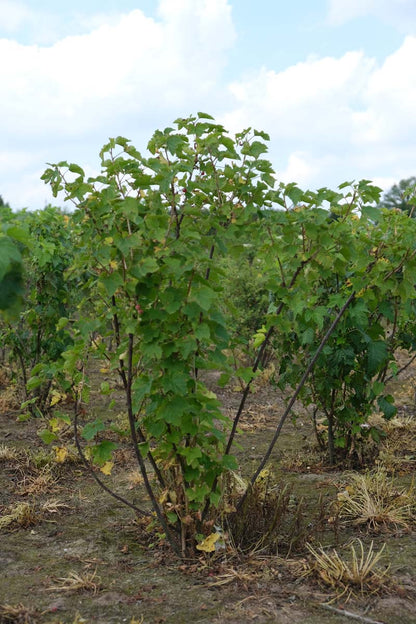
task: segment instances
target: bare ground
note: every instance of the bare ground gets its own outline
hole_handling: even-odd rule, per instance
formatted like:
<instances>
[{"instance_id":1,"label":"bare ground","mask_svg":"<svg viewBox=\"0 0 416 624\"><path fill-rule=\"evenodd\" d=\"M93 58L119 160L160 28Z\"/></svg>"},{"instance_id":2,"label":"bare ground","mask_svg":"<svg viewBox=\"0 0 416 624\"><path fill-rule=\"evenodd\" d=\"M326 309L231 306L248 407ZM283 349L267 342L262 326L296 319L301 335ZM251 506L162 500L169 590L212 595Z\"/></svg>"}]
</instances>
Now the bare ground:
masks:
<instances>
[{"instance_id":1,"label":"bare ground","mask_svg":"<svg viewBox=\"0 0 416 624\"><path fill-rule=\"evenodd\" d=\"M344 624L348 622L381 622L385 624L411 624L416 622L416 539L413 531L398 531L373 535L363 532L358 534L367 546L374 539L376 549L386 542L385 560L389 563L393 582L378 594L355 596L346 602L345 597L325 606L335 595L310 578L298 574L307 556L305 551L291 554L289 561L279 557L248 557L239 561L232 552L211 561L205 555L196 561L179 563L160 547L144 544L142 532L131 511L103 492L75 460L54 464L36 432L45 425L35 419L24 423L16 421L17 413L3 401L0 417L0 445L17 450L17 457L0 460L0 520L19 504L28 504L30 511L26 524L12 523L0 530L0 622L79 623L141 622L146 624L169 623L261 623ZM272 463L279 479L293 484L295 496L306 498L306 513L317 512L318 500L335 501L340 473L327 471L311 452L311 430L306 414L298 407L298 421L287 423L272 457ZM261 384L250 398L239 435L237 453L242 458L247 475L256 466L282 411L284 401L278 392ZM146 504L143 492L135 484L131 452L125 447L109 480L121 493L141 504ZM319 538L340 548L357 534L357 529L340 527L336 536L326 517L327 526ZM410 414L413 408L411 390L414 368L404 372L400 402L402 413ZM224 409L231 415L239 399L239 393L219 390ZM106 408L98 394L93 396L90 409L101 411ZM47 484L36 478L49 471L54 479ZM410 481L408 462L403 480ZM27 451L32 457L28 464ZM210 381L215 386L215 375Z\"/></svg>"}]
</instances>

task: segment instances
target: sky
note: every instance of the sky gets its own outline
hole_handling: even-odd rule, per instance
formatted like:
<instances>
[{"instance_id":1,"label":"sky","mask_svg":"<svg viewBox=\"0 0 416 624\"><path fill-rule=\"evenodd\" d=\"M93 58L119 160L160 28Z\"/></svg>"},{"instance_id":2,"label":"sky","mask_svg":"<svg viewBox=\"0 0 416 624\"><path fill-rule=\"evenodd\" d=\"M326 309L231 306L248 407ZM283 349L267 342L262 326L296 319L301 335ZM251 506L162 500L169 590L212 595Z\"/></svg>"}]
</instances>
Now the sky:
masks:
<instances>
[{"instance_id":1,"label":"sky","mask_svg":"<svg viewBox=\"0 0 416 624\"><path fill-rule=\"evenodd\" d=\"M231 0L0 0L0 195L14 208L40 209L49 203L62 206L63 198L56 200L40 177L48 164L66 160L81 165L90 176L100 173L99 151L109 137L126 136L143 154L154 131L172 124L173 120L203 111L212 115L232 133L250 127L270 133L269 155L278 181L295 182L304 189L335 188L346 180L369 179L385 190L402 179L416 175L416 0Z\"/></svg>"}]
</instances>

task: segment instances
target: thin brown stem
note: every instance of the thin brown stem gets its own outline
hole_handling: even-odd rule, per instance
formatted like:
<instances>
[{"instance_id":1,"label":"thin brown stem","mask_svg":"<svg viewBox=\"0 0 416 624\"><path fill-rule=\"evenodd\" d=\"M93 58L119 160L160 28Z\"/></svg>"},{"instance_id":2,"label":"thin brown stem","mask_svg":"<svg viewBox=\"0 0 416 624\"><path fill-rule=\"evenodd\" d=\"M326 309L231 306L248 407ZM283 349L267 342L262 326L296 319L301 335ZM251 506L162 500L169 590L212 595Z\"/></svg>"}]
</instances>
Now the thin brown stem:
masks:
<instances>
[{"instance_id":1,"label":"thin brown stem","mask_svg":"<svg viewBox=\"0 0 416 624\"><path fill-rule=\"evenodd\" d=\"M289 414L309 375L313 369L318 358L324 347L347 309L355 298L355 292L352 292L339 312L324 336L314 355L310 361L301 379L298 384L286 409L279 422L271 442L264 456L252 478L249 486L237 505L237 511L241 508L247 496L249 490L254 484L261 471L265 466L270 457L283 426Z\"/></svg>"},{"instance_id":2,"label":"thin brown stem","mask_svg":"<svg viewBox=\"0 0 416 624\"><path fill-rule=\"evenodd\" d=\"M116 493L106 486L93 469L84 454L79 440L78 429L78 422L79 402L77 398L74 404L74 434L75 444L82 461L86 469L95 480L101 488L114 498L135 511L140 516L150 517L152 513L141 509L123 497Z\"/></svg>"},{"instance_id":3,"label":"thin brown stem","mask_svg":"<svg viewBox=\"0 0 416 624\"><path fill-rule=\"evenodd\" d=\"M151 501L154 510L169 543L176 554L181 557L179 548L172 535L169 527L157 500L152 486L149 480L145 463L139 448L139 441L137 437L136 424L132 407L131 394L131 389L133 377L132 373L133 367L132 363L133 349L133 343L134 339L133 334L129 334L128 359L127 371L128 405L128 415L131 435L134 445L134 449L137 461L139 465L147 493Z\"/></svg>"}]
</instances>

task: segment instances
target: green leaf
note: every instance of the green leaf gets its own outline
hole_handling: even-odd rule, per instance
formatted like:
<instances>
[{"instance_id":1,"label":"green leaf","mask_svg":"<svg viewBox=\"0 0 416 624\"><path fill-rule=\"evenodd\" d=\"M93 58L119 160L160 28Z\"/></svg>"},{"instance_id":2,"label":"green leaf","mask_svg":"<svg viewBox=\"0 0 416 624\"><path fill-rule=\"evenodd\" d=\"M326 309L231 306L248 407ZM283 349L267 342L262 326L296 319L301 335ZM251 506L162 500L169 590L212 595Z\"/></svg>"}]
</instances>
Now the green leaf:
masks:
<instances>
[{"instance_id":1,"label":"green leaf","mask_svg":"<svg viewBox=\"0 0 416 624\"><path fill-rule=\"evenodd\" d=\"M309 327L302 333L301 338L301 343L304 345L309 345L313 343L315 337L315 333L313 328Z\"/></svg>"},{"instance_id":2,"label":"green leaf","mask_svg":"<svg viewBox=\"0 0 416 624\"><path fill-rule=\"evenodd\" d=\"M167 138L166 143L166 145L169 152L176 155L180 156L181 151L179 148L183 146L183 145L186 141L185 137L182 135L171 135Z\"/></svg>"},{"instance_id":3,"label":"green leaf","mask_svg":"<svg viewBox=\"0 0 416 624\"><path fill-rule=\"evenodd\" d=\"M8 271L0 281L0 310L13 310L14 306L19 305L22 299L22 295L24 294L24 286L23 282L22 269L21 265L15 265Z\"/></svg>"},{"instance_id":4,"label":"green leaf","mask_svg":"<svg viewBox=\"0 0 416 624\"><path fill-rule=\"evenodd\" d=\"M180 426L183 413L186 411L186 404L182 396L174 396L171 400L166 400L159 410L158 413L159 418L165 422L172 425Z\"/></svg>"},{"instance_id":5,"label":"green leaf","mask_svg":"<svg viewBox=\"0 0 416 624\"><path fill-rule=\"evenodd\" d=\"M387 344L382 341L372 341L368 344L367 355L367 371L370 376L372 376L377 372L387 363L388 357L388 351Z\"/></svg>"},{"instance_id":6,"label":"green leaf","mask_svg":"<svg viewBox=\"0 0 416 624\"><path fill-rule=\"evenodd\" d=\"M101 394L105 395L109 395L111 392L111 390L109 382L105 381L106 382L102 382L100 386L100 390Z\"/></svg>"},{"instance_id":7,"label":"green leaf","mask_svg":"<svg viewBox=\"0 0 416 624\"><path fill-rule=\"evenodd\" d=\"M208 311L217 297L217 295L215 291L207 286L201 285L197 287L192 289L190 299L191 301L195 301L204 311Z\"/></svg>"},{"instance_id":8,"label":"green leaf","mask_svg":"<svg viewBox=\"0 0 416 624\"><path fill-rule=\"evenodd\" d=\"M69 323L69 319L65 317L61 317L58 322L56 326L56 329L58 332L65 328L68 324Z\"/></svg>"},{"instance_id":9,"label":"green leaf","mask_svg":"<svg viewBox=\"0 0 416 624\"><path fill-rule=\"evenodd\" d=\"M253 132L254 136L258 136L264 140L266 141L270 141L270 135L267 133L263 131L254 130Z\"/></svg>"},{"instance_id":10,"label":"green leaf","mask_svg":"<svg viewBox=\"0 0 416 624\"><path fill-rule=\"evenodd\" d=\"M27 382L26 387L28 391L33 390L37 388L42 384L44 380L38 376L35 375L30 378Z\"/></svg>"},{"instance_id":11,"label":"green leaf","mask_svg":"<svg viewBox=\"0 0 416 624\"><path fill-rule=\"evenodd\" d=\"M262 143L258 141L254 141L250 143L247 142L245 146L241 150L243 154L249 155L255 157L253 158L258 158L261 154L268 151L268 150L267 146Z\"/></svg>"},{"instance_id":12,"label":"green leaf","mask_svg":"<svg viewBox=\"0 0 416 624\"><path fill-rule=\"evenodd\" d=\"M159 268L158 262L155 258L151 257L146 257L139 262L136 266L132 268L131 272L133 276L139 279L151 273L156 272Z\"/></svg>"},{"instance_id":13,"label":"green leaf","mask_svg":"<svg viewBox=\"0 0 416 624\"><path fill-rule=\"evenodd\" d=\"M209 341L211 336L211 334L209 326L205 323L200 323L195 330L195 336L198 340L205 341Z\"/></svg>"},{"instance_id":14,"label":"green leaf","mask_svg":"<svg viewBox=\"0 0 416 624\"><path fill-rule=\"evenodd\" d=\"M198 459L202 457L202 450L198 447L180 447L177 452L182 456L186 458L188 464L193 467L197 467L199 464Z\"/></svg>"},{"instance_id":15,"label":"green leaf","mask_svg":"<svg viewBox=\"0 0 416 624\"><path fill-rule=\"evenodd\" d=\"M118 444L107 440L104 440L97 445L90 447L94 463L100 466L111 460L112 458L113 451L118 448Z\"/></svg>"},{"instance_id":16,"label":"green leaf","mask_svg":"<svg viewBox=\"0 0 416 624\"><path fill-rule=\"evenodd\" d=\"M84 439L88 441L92 440L98 433L105 430L105 424L100 420L98 419L91 423L88 423L84 426L81 434Z\"/></svg>"},{"instance_id":17,"label":"green leaf","mask_svg":"<svg viewBox=\"0 0 416 624\"><path fill-rule=\"evenodd\" d=\"M144 443L139 443L138 446L140 453L144 460L146 458L149 452L150 448L150 446L148 442L142 442Z\"/></svg>"},{"instance_id":18,"label":"green leaf","mask_svg":"<svg viewBox=\"0 0 416 624\"><path fill-rule=\"evenodd\" d=\"M22 228L15 225L10 226L12 227L7 227L7 236L13 239L13 241L17 241L25 245L27 245L30 241L30 234L27 230ZM1 251L0 254L1 257Z\"/></svg>"},{"instance_id":19,"label":"green leaf","mask_svg":"<svg viewBox=\"0 0 416 624\"><path fill-rule=\"evenodd\" d=\"M1 281L9 271L11 267L12 263L21 263L21 255L19 251L16 246L9 237L3 236L0 235L0 279Z\"/></svg>"},{"instance_id":20,"label":"green leaf","mask_svg":"<svg viewBox=\"0 0 416 624\"><path fill-rule=\"evenodd\" d=\"M375 381L373 384L372 389L374 393L375 396L379 395L384 390L385 386L385 384L379 381Z\"/></svg>"},{"instance_id":21,"label":"green leaf","mask_svg":"<svg viewBox=\"0 0 416 624\"><path fill-rule=\"evenodd\" d=\"M45 444L49 444L54 441L58 439L58 436L54 433L48 429L44 429L42 430L37 432L38 435L42 440Z\"/></svg>"},{"instance_id":22,"label":"green leaf","mask_svg":"<svg viewBox=\"0 0 416 624\"><path fill-rule=\"evenodd\" d=\"M238 463L236 459L233 455L224 455L222 459L222 465L228 470L234 470L232 471L238 470Z\"/></svg>"},{"instance_id":23,"label":"green leaf","mask_svg":"<svg viewBox=\"0 0 416 624\"><path fill-rule=\"evenodd\" d=\"M295 206L302 200L304 196L304 192L300 189L293 183L291 183L286 186L285 193L293 203Z\"/></svg>"},{"instance_id":24,"label":"green leaf","mask_svg":"<svg viewBox=\"0 0 416 624\"><path fill-rule=\"evenodd\" d=\"M379 397L377 400L380 409L386 419L389 420L393 418L397 414L397 409L394 403L394 398L390 395L385 395L387 396Z\"/></svg>"},{"instance_id":25,"label":"green leaf","mask_svg":"<svg viewBox=\"0 0 416 624\"><path fill-rule=\"evenodd\" d=\"M110 297L114 295L117 290L122 286L124 282L122 276L117 272L113 272L113 273L105 275L101 277L101 281L106 289L107 293Z\"/></svg>"},{"instance_id":26,"label":"green leaf","mask_svg":"<svg viewBox=\"0 0 416 624\"><path fill-rule=\"evenodd\" d=\"M255 374L253 371L252 365L248 367L241 367L236 370L235 375L240 378L246 383L250 383L252 379L256 376L256 372Z\"/></svg>"},{"instance_id":27,"label":"green leaf","mask_svg":"<svg viewBox=\"0 0 416 624\"><path fill-rule=\"evenodd\" d=\"M362 206L361 210L362 216L366 219L376 222L378 222L382 216L382 215L379 208L371 206Z\"/></svg>"},{"instance_id":28,"label":"green leaf","mask_svg":"<svg viewBox=\"0 0 416 624\"><path fill-rule=\"evenodd\" d=\"M133 381L132 388L132 392L133 408L136 413L139 410L143 401L150 391L152 386L152 380L145 376L139 376Z\"/></svg>"},{"instance_id":29,"label":"green leaf","mask_svg":"<svg viewBox=\"0 0 416 624\"><path fill-rule=\"evenodd\" d=\"M69 171L73 173L77 173L82 176L86 175L85 174L83 169L79 166L75 164L70 164L68 168Z\"/></svg>"},{"instance_id":30,"label":"green leaf","mask_svg":"<svg viewBox=\"0 0 416 624\"><path fill-rule=\"evenodd\" d=\"M214 120L214 117L204 112L198 112L197 115L199 119L203 119Z\"/></svg>"}]
</instances>

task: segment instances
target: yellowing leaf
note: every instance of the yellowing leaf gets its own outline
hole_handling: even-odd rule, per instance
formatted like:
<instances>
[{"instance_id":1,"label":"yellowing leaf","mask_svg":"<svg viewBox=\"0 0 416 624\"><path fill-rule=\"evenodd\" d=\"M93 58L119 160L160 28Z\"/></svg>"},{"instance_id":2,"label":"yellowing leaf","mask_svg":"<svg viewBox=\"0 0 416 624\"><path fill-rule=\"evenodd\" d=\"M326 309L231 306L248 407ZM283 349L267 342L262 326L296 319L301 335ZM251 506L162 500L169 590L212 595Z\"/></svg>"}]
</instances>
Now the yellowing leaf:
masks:
<instances>
[{"instance_id":1,"label":"yellowing leaf","mask_svg":"<svg viewBox=\"0 0 416 624\"><path fill-rule=\"evenodd\" d=\"M236 508L235 506L231 504L225 503L223 509L224 513L234 513L236 512Z\"/></svg>"},{"instance_id":2,"label":"yellowing leaf","mask_svg":"<svg viewBox=\"0 0 416 624\"><path fill-rule=\"evenodd\" d=\"M213 552L217 549L215 549L215 544L218 540L220 538L220 534L218 533L212 533L199 544L195 547L199 550L205 552Z\"/></svg>"},{"instance_id":3,"label":"yellowing leaf","mask_svg":"<svg viewBox=\"0 0 416 624\"><path fill-rule=\"evenodd\" d=\"M54 447L55 454L55 458L57 463L63 463L68 455L68 451L67 448L63 447Z\"/></svg>"},{"instance_id":4,"label":"yellowing leaf","mask_svg":"<svg viewBox=\"0 0 416 624\"><path fill-rule=\"evenodd\" d=\"M100 469L102 473L106 475L110 475L113 467L114 466L114 462L108 461L104 463L104 464Z\"/></svg>"},{"instance_id":5,"label":"yellowing leaf","mask_svg":"<svg viewBox=\"0 0 416 624\"><path fill-rule=\"evenodd\" d=\"M118 263L116 261L112 260L109 264L112 269L117 269L118 267Z\"/></svg>"},{"instance_id":6,"label":"yellowing leaf","mask_svg":"<svg viewBox=\"0 0 416 624\"><path fill-rule=\"evenodd\" d=\"M51 397L50 406L52 407L58 403L63 399L65 398L65 395L60 393L56 390L53 390L51 393Z\"/></svg>"},{"instance_id":7,"label":"yellowing leaf","mask_svg":"<svg viewBox=\"0 0 416 624\"><path fill-rule=\"evenodd\" d=\"M53 433L57 433L60 429L63 423L56 418L51 418L49 421L49 425L51 430Z\"/></svg>"}]
</instances>

